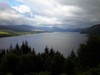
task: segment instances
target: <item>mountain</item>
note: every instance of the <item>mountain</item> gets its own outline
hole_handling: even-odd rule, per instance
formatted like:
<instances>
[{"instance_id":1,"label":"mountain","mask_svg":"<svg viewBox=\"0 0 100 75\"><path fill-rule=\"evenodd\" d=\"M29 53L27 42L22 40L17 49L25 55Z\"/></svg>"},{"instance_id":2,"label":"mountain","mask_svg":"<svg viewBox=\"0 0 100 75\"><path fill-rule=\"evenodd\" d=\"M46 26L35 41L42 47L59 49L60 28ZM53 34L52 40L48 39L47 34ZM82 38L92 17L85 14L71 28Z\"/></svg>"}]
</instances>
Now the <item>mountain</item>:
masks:
<instances>
[{"instance_id":1,"label":"mountain","mask_svg":"<svg viewBox=\"0 0 100 75\"><path fill-rule=\"evenodd\" d=\"M100 24L96 24L98 25L94 25L90 27L86 28L84 28L81 32L81 33L90 34L95 34L100 35Z\"/></svg>"},{"instance_id":2,"label":"mountain","mask_svg":"<svg viewBox=\"0 0 100 75\"><path fill-rule=\"evenodd\" d=\"M56 32L79 32L83 29L79 28L73 29L69 28L65 28L64 30L64 28L54 27L39 27L26 25L0 25L0 30L3 30L6 31L4 30L8 31L21 32L25 32L38 31L43 31Z\"/></svg>"},{"instance_id":3,"label":"mountain","mask_svg":"<svg viewBox=\"0 0 100 75\"><path fill-rule=\"evenodd\" d=\"M35 27L27 25L9 25L3 26L5 25L0 25L0 30L8 30L18 32L29 32L35 30Z\"/></svg>"},{"instance_id":4,"label":"mountain","mask_svg":"<svg viewBox=\"0 0 100 75\"><path fill-rule=\"evenodd\" d=\"M57 32L62 31L64 29L57 27L38 27L36 28L42 31L46 31Z\"/></svg>"},{"instance_id":5,"label":"mountain","mask_svg":"<svg viewBox=\"0 0 100 75\"><path fill-rule=\"evenodd\" d=\"M42 31L46 31L57 32L79 32L83 29L79 28L73 29L69 28L65 28L64 30L64 28L54 27L37 27L35 28Z\"/></svg>"}]
</instances>

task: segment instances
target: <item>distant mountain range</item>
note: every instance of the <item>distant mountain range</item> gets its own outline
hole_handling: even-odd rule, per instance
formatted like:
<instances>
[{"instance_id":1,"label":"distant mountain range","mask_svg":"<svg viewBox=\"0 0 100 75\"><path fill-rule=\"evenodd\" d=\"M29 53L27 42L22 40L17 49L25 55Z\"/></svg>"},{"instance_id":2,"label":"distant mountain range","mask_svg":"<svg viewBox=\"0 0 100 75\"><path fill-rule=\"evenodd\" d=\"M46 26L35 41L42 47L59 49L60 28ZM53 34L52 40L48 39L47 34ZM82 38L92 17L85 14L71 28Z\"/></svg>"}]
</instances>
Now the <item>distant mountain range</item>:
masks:
<instances>
[{"instance_id":1,"label":"distant mountain range","mask_svg":"<svg viewBox=\"0 0 100 75\"><path fill-rule=\"evenodd\" d=\"M9 31L21 32L25 32L38 31L44 31L57 32L79 32L87 34L100 34L100 24L96 24L98 25L94 25L90 27L86 28L77 28L73 29L69 28L65 29L57 27L38 27L26 25L5 25L7 26L3 25L0 25L0 30L2 30L6 31L4 30Z\"/></svg>"},{"instance_id":2,"label":"distant mountain range","mask_svg":"<svg viewBox=\"0 0 100 75\"><path fill-rule=\"evenodd\" d=\"M3 25L0 25L0 30L6 30L18 32L24 32L37 31L44 31L57 32L77 32L81 30L80 28L74 29L68 29L70 28L66 29L65 29L57 27L38 27L26 25L5 25L7 26Z\"/></svg>"},{"instance_id":3,"label":"distant mountain range","mask_svg":"<svg viewBox=\"0 0 100 75\"><path fill-rule=\"evenodd\" d=\"M0 30L9 30L17 32L27 32L31 31L35 29L35 27L27 25L5 25L7 26L3 25L0 25Z\"/></svg>"},{"instance_id":4,"label":"distant mountain range","mask_svg":"<svg viewBox=\"0 0 100 75\"><path fill-rule=\"evenodd\" d=\"M63 29L64 28L54 27L35 27L40 30L45 31L58 32L78 32L82 29L80 28L73 29L69 28Z\"/></svg>"}]
</instances>

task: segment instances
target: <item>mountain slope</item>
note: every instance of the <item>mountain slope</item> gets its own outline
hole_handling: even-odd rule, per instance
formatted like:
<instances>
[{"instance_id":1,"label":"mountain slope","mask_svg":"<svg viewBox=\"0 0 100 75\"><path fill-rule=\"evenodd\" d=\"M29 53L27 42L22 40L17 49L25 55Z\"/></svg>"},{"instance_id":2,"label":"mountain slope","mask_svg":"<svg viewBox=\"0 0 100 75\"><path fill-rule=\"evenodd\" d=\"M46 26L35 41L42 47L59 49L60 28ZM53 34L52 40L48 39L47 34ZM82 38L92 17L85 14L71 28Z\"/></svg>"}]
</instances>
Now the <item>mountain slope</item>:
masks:
<instances>
[{"instance_id":1,"label":"mountain slope","mask_svg":"<svg viewBox=\"0 0 100 75\"><path fill-rule=\"evenodd\" d=\"M0 25L0 30L8 30L18 32L29 32L34 30L35 28L36 27L25 25L5 25L7 26Z\"/></svg>"},{"instance_id":2,"label":"mountain slope","mask_svg":"<svg viewBox=\"0 0 100 75\"><path fill-rule=\"evenodd\" d=\"M77 32L81 31L81 28L71 29L73 28L65 28L65 29L57 27L38 27L26 25L9 25L3 26L5 25L0 25L0 32L2 30L6 31L4 30L8 31L21 32L25 32L38 31L44 31L57 32Z\"/></svg>"},{"instance_id":3,"label":"mountain slope","mask_svg":"<svg viewBox=\"0 0 100 75\"><path fill-rule=\"evenodd\" d=\"M100 35L100 24L96 24L98 25L94 25L88 28L84 28L81 32L82 33L91 34L95 34Z\"/></svg>"},{"instance_id":4,"label":"mountain slope","mask_svg":"<svg viewBox=\"0 0 100 75\"><path fill-rule=\"evenodd\" d=\"M81 28L77 28L73 29L71 28L67 28L63 29L65 28L53 27L37 27L35 28L41 31L45 31L58 32L79 32L83 29Z\"/></svg>"}]
</instances>

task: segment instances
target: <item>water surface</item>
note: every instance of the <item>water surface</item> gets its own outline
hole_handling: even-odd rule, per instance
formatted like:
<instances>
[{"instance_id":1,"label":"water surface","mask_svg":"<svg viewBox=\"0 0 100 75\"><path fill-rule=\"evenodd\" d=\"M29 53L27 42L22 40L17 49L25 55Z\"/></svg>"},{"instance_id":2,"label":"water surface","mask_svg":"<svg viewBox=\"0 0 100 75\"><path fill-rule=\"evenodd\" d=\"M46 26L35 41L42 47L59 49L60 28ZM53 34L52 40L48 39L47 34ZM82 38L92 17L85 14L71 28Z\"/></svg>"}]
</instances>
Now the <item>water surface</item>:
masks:
<instances>
[{"instance_id":1,"label":"water surface","mask_svg":"<svg viewBox=\"0 0 100 75\"><path fill-rule=\"evenodd\" d=\"M20 46L22 43L22 42L27 40L30 47L31 46L33 48L35 48L36 52L43 52L45 47L48 46L50 48L52 48L59 51L63 54L65 55L63 56L66 56L73 50L71 49L76 50L79 48L80 43L82 43L86 41L86 36L85 34L81 34L77 32L56 32L52 33L47 33L33 34L19 36L11 37L0 38L0 49L7 48L9 48L12 43L13 48L16 44L17 42Z\"/></svg>"}]
</instances>

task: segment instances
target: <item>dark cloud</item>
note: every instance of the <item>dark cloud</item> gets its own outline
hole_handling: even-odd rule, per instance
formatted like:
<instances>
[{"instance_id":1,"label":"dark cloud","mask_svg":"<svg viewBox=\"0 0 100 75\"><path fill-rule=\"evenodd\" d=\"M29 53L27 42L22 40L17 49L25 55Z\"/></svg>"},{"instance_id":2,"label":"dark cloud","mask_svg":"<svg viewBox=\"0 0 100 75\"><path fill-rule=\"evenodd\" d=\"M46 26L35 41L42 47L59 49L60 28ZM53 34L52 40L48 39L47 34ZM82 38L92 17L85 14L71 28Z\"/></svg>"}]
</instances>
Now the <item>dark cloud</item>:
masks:
<instances>
[{"instance_id":1,"label":"dark cloud","mask_svg":"<svg viewBox=\"0 0 100 75\"><path fill-rule=\"evenodd\" d=\"M83 9L84 13L78 13L75 21L75 19L72 19L76 17L73 17L73 18L69 20L77 22L75 24L77 27L80 23L80 26L84 27L90 25L91 23L91 25L100 23L100 0L58 0L59 2L60 3L64 5L67 5L78 6L78 7Z\"/></svg>"}]
</instances>

